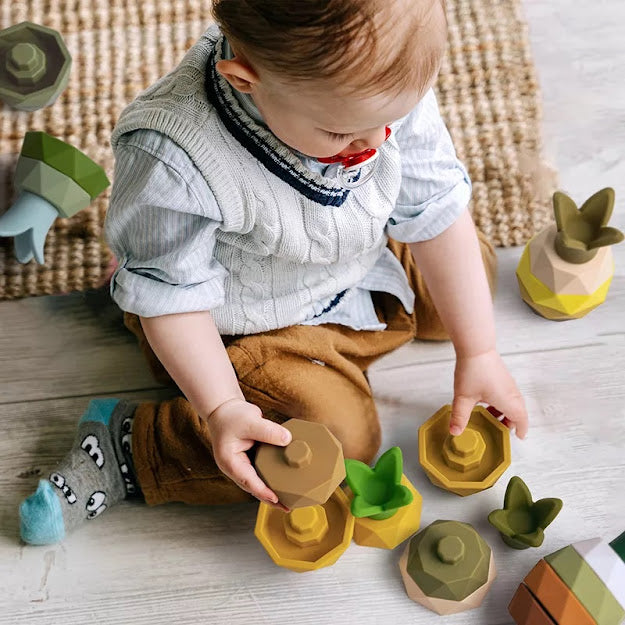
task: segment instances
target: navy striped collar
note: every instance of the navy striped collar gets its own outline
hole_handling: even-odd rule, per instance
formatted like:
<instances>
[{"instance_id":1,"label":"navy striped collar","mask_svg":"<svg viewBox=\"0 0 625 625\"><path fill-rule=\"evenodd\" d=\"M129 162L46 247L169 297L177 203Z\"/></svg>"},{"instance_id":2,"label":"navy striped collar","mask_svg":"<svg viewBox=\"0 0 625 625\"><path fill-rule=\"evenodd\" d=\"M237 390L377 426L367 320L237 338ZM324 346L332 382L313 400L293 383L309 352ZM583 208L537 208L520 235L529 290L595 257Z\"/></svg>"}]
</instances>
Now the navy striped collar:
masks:
<instances>
[{"instance_id":1,"label":"navy striped collar","mask_svg":"<svg viewBox=\"0 0 625 625\"><path fill-rule=\"evenodd\" d=\"M319 204L329 206L342 206L350 192L335 181L307 169L290 148L280 141L267 129L260 125L245 112L237 100L229 83L216 71L215 63L223 58L225 37L221 34L216 41L207 61L205 86L208 100L215 108L225 127L242 146L256 158L271 172L309 199Z\"/></svg>"}]
</instances>

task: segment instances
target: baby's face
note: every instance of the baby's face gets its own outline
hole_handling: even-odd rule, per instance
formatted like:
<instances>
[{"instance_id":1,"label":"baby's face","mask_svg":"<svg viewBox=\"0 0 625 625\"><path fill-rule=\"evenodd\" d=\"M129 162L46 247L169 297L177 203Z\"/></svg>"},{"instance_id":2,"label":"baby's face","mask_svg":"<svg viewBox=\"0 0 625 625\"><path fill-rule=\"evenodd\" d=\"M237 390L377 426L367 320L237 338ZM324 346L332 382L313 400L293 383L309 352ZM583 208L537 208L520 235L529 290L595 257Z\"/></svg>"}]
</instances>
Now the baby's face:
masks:
<instances>
[{"instance_id":1,"label":"baby's face","mask_svg":"<svg viewBox=\"0 0 625 625\"><path fill-rule=\"evenodd\" d=\"M345 78L296 80L279 77L257 64L255 71L243 57L218 62L217 68L236 89L250 94L269 128L282 142L308 156L317 158L355 154L370 148L377 148L386 140L385 128L411 111L435 81L436 76L432 76L428 83L399 91L375 93L375 88L356 91L345 84ZM395 0L379 13L380 55L399 47L404 54L400 62L402 66L416 68L433 51L443 52L447 30L442 0ZM352 85L362 79L362 84L369 86L367 76L372 74L367 42L363 40L352 44L362 51L359 61L350 71L349 78ZM406 45L418 37L419 49Z\"/></svg>"},{"instance_id":2,"label":"baby's face","mask_svg":"<svg viewBox=\"0 0 625 625\"><path fill-rule=\"evenodd\" d=\"M316 158L359 153L368 148L377 148L385 141L386 135L385 127L408 114L417 104L424 91L408 91L393 95L383 94L372 96L344 95L338 87L328 82L308 82L297 85L275 85L270 82L264 81L257 84L251 94L268 127L282 142L304 154Z\"/></svg>"}]
</instances>

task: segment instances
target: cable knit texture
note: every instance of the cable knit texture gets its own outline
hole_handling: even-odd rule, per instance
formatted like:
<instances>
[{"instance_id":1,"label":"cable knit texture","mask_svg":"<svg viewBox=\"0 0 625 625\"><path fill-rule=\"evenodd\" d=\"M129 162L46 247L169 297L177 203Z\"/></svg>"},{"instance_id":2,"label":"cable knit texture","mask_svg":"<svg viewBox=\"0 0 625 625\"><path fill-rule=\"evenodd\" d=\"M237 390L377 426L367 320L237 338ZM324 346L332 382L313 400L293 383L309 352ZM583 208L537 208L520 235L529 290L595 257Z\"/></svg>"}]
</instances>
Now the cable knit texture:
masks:
<instances>
[{"instance_id":1,"label":"cable knit texture","mask_svg":"<svg viewBox=\"0 0 625 625\"><path fill-rule=\"evenodd\" d=\"M216 27L211 27L191 49L177 68L140 95L122 114L112 136L114 151L122 134L142 128L156 130L168 136L185 150L206 180L222 211L223 222L216 234L215 259L227 270L224 303L211 311L221 334L250 334L301 323L317 314L339 293L358 284L372 268L384 250L387 242L385 227L399 195L401 180L401 165L399 147L393 137L381 147L378 169L372 180L353 191L344 190L336 180L306 169L296 155L270 132L256 123L239 105L228 83L214 71L214 65L223 55L223 37Z\"/></svg>"}]
</instances>

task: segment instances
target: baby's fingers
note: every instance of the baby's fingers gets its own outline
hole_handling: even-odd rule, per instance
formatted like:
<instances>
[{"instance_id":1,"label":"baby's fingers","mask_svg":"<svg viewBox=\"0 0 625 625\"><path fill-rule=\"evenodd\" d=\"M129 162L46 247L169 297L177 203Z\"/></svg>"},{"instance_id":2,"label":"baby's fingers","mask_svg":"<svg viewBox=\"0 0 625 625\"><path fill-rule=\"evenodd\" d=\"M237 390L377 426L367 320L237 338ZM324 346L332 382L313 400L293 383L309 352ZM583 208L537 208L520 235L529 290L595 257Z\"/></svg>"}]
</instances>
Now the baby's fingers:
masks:
<instances>
[{"instance_id":1,"label":"baby's fingers","mask_svg":"<svg viewBox=\"0 0 625 625\"><path fill-rule=\"evenodd\" d=\"M227 473L240 488L251 494L258 499L270 504L275 504L279 501L275 493L268 488L260 478L249 461L248 457L244 454L240 454L233 459L229 466L225 467Z\"/></svg>"},{"instance_id":2,"label":"baby's fingers","mask_svg":"<svg viewBox=\"0 0 625 625\"><path fill-rule=\"evenodd\" d=\"M247 425L245 435L248 439L264 443L267 443L279 446L283 446L288 445L291 441L292 436L289 430L278 424L264 418L251 420Z\"/></svg>"},{"instance_id":3,"label":"baby's fingers","mask_svg":"<svg viewBox=\"0 0 625 625\"><path fill-rule=\"evenodd\" d=\"M528 429L528 415L523 398L519 395L505 397L496 403L496 408L505 414L505 419L513 424L516 430L517 437L521 439L525 439Z\"/></svg>"},{"instance_id":4,"label":"baby's fingers","mask_svg":"<svg viewBox=\"0 0 625 625\"><path fill-rule=\"evenodd\" d=\"M450 424L450 433L453 435L458 435L462 433L469 421L473 409L477 401L473 398L458 395L453 398L452 409Z\"/></svg>"}]
</instances>

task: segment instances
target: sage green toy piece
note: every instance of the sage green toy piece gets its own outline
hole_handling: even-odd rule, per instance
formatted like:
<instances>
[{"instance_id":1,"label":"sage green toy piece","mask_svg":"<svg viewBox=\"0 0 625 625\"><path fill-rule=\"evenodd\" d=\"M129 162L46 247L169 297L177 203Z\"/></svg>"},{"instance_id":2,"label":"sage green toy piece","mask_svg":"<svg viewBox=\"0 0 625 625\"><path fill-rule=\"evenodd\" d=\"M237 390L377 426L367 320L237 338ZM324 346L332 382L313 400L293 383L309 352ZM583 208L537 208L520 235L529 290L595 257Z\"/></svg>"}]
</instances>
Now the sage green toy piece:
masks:
<instances>
[{"instance_id":1,"label":"sage green toy piece","mask_svg":"<svg viewBox=\"0 0 625 625\"><path fill-rule=\"evenodd\" d=\"M558 575L573 592L598 625L620 625L625 617L625 611L610 591L580 554L570 545L544 558Z\"/></svg>"},{"instance_id":2,"label":"sage green toy piece","mask_svg":"<svg viewBox=\"0 0 625 625\"><path fill-rule=\"evenodd\" d=\"M403 472L402 454L400 447L392 447L381 456L373 469L358 460L345 459L346 475L346 480L354 495L351 505L351 512L354 517L359 518L369 517L374 520L382 520L392 517L401 508L413 502L413 495L407 487L401 484Z\"/></svg>"},{"instance_id":3,"label":"sage green toy piece","mask_svg":"<svg viewBox=\"0 0 625 625\"><path fill-rule=\"evenodd\" d=\"M108 187L110 183L103 169L82 152L76 148L44 132L32 132L26 132L21 152L22 156L42 161L73 180L89 194L92 200Z\"/></svg>"},{"instance_id":4,"label":"sage green toy piece","mask_svg":"<svg viewBox=\"0 0 625 625\"><path fill-rule=\"evenodd\" d=\"M488 520L499 532L504 542L509 546L516 549L525 549L542 545L544 538L544 530L556 517L563 505L561 500L556 498L547 498L533 502L529 489L520 477L514 475L509 482L506 491L504 501L504 508L492 511L489 515Z\"/></svg>"},{"instance_id":5,"label":"sage green toy piece","mask_svg":"<svg viewBox=\"0 0 625 625\"><path fill-rule=\"evenodd\" d=\"M71 57L60 34L55 30L28 22L24 22L0 31L0 99L18 110L33 111L51 105L66 88L69 78L71 66Z\"/></svg>"},{"instance_id":6,"label":"sage green toy piece","mask_svg":"<svg viewBox=\"0 0 625 625\"><path fill-rule=\"evenodd\" d=\"M31 192L43 198L52 204L58 211L61 216L67 218L88 207L91 202L91 198L87 192L69 177L41 161L25 157L21 157L18 161L14 177L14 184L17 189Z\"/></svg>"},{"instance_id":7,"label":"sage green toy piece","mask_svg":"<svg viewBox=\"0 0 625 625\"><path fill-rule=\"evenodd\" d=\"M593 538L588 540L575 543L572 545L575 550L592 569L614 596L624 610L625 608L625 562L614 548L600 538Z\"/></svg>"},{"instance_id":8,"label":"sage green toy piece","mask_svg":"<svg viewBox=\"0 0 625 625\"><path fill-rule=\"evenodd\" d=\"M578 209L574 201L567 195L561 192L556 192L553 197L555 217L558 231L555 241L555 249L560 258L568 262L578 264L586 263L594 258L599 248L615 244L623 240L624 236L618 229L607 226L613 211L615 196L613 188L605 188L594 194Z\"/></svg>"},{"instance_id":9,"label":"sage green toy piece","mask_svg":"<svg viewBox=\"0 0 625 625\"><path fill-rule=\"evenodd\" d=\"M38 263L44 264L44 246L47 233L56 217L70 217L86 207L110 184L103 169L76 148L42 132L30 132L26 135L15 173L15 186L19 193L17 200L0 218L0 237L15 237L15 256L19 262L26 263L34 257Z\"/></svg>"},{"instance_id":10,"label":"sage green toy piece","mask_svg":"<svg viewBox=\"0 0 625 625\"><path fill-rule=\"evenodd\" d=\"M415 535L410 541L406 569L408 574L426 596L460 602L480 588L488 581L491 555L491 549L470 524L454 521L443 521L439 520Z\"/></svg>"}]
</instances>

